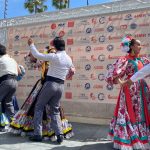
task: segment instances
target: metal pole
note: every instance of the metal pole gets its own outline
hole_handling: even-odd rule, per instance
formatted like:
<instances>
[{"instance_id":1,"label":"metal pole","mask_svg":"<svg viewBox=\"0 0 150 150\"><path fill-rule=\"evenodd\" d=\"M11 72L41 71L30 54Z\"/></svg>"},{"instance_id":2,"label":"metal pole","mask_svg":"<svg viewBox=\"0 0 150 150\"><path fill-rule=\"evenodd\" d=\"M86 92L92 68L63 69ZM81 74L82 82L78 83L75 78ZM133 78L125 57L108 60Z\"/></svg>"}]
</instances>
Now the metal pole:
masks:
<instances>
[{"instance_id":1,"label":"metal pole","mask_svg":"<svg viewBox=\"0 0 150 150\"><path fill-rule=\"evenodd\" d=\"M70 0L68 0L68 9L70 6Z\"/></svg>"},{"instance_id":2,"label":"metal pole","mask_svg":"<svg viewBox=\"0 0 150 150\"><path fill-rule=\"evenodd\" d=\"M8 0L5 0L4 3L4 19L8 18L7 17L7 12L8 8L7 10L8 4Z\"/></svg>"},{"instance_id":3,"label":"metal pole","mask_svg":"<svg viewBox=\"0 0 150 150\"><path fill-rule=\"evenodd\" d=\"M87 0L87 7L89 4L89 0Z\"/></svg>"},{"instance_id":4,"label":"metal pole","mask_svg":"<svg viewBox=\"0 0 150 150\"><path fill-rule=\"evenodd\" d=\"M61 0L59 0L59 11L61 8Z\"/></svg>"}]
</instances>

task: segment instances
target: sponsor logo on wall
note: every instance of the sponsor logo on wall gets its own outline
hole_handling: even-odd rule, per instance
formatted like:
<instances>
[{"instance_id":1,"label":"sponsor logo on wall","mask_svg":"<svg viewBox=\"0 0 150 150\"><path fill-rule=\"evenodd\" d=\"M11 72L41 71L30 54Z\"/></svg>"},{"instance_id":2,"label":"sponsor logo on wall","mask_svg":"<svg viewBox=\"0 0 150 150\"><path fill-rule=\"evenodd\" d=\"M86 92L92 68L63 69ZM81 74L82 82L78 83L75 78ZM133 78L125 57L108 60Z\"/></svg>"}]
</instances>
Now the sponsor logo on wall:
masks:
<instances>
[{"instance_id":1,"label":"sponsor logo on wall","mask_svg":"<svg viewBox=\"0 0 150 150\"><path fill-rule=\"evenodd\" d=\"M85 89L88 90L92 87L91 86L90 83L86 83L85 85Z\"/></svg>"},{"instance_id":2,"label":"sponsor logo on wall","mask_svg":"<svg viewBox=\"0 0 150 150\"><path fill-rule=\"evenodd\" d=\"M17 61L24 65L24 56L30 51L25 41L30 37L34 38L36 44L38 48L42 50L46 45L52 43L54 37L58 36L62 36L66 43L66 52L73 58L73 62L76 69L76 73L72 79L73 80L66 80L65 86L66 90L64 94L64 98L68 100L77 101L75 100L91 101L91 100L99 102L107 99L112 100L110 99L116 100L118 95L114 95L114 90L118 91L119 89L117 87L110 85L105 82L105 77L108 69L112 69L113 67L112 63L121 56L126 55L120 51L120 44L121 40L125 35L129 33L133 35L133 37L138 39L142 41L142 50L143 48L142 55L145 56L150 57L148 53L150 48L149 40L150 38L150 34L148 31L150 24L148 21L150 14L150 12L144 10L132 13L128 12L119 14L107 14L103 16L93 16L85 18L71 19L64 21L58 21L50 23L38 24L23 26L17 26L17 28L8 28L8 32L7 39L8 43L7 47L11 50L11 55L16 56ZM26 91L22 94L27 97L30 91L36 81L41 77L41 72L34 68L29 69L25 66L28 73L25 77L21 82L19 87L21 91ZM37 71L37 75L33 75L33 70ZM18 96L22 96L20 91ZM28 82L32 81L33 84ZM2 41L3 39L0 37ZM0 33L1 36L1 30Z\"/></svg>"},{"instance_id":3,"label":"sponsor logo on wall","mask_svg":"<svg viewBox=\"0 0 150 150\"><path fill-rule=\"evenodd\" d=\"M110 44L110 45L107 46L107 50L109 51L113 51L114 47L114 46Z\"/></svg>"},{"instance_id":4,"label":"sponsor logo on wall","mask_svg":"<svg viewBox=\"0 0 150 150\"><path fill-rule=\"evenodd\" d=\"M98 60L102 62L103 61L105 61L105 56L106 55L102 54L98 56Z\"/></svg>"},{"instance_id":5,"label":"sponsor logo on wall","mask_svg":"<svg viewBox=\"0 0 150 150\"><path fill-rule=\"evenodd\" d=\"M98 100L100 100L101 101L105 99L105 97L104 93L99 93L98 96Z\"/></svg>"},{"instance_id":6,"label":"sponsor logo on wall","mask_svg":"<svg viewBox=\"0 0 150 150\"><path fill-rule=\"evenodd\" d=\"M85 66L85 70L87 71L91 70L91 66L92 65L88 64L86 65Z\"/></svg>"}]
</instances>

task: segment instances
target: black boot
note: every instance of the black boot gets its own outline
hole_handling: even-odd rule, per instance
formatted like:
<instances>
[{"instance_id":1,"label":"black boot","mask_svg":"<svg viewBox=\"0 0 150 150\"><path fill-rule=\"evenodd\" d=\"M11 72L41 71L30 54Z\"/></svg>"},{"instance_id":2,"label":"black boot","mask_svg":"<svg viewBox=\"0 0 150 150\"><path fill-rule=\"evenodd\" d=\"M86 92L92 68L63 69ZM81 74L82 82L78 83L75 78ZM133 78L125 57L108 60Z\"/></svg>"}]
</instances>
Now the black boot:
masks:
<instances>
[{"instance_id":1,"label":"black boot","mask_svg":"<svg viewBox=\"0 0 150 150\"><path fill-rule=\"evenodd\" d=\"M34 136L30 136L29 139L31 141L37 142L41 142L42 141L42 137L39 135L32 135Z\"/></svg>"},{"instance_id":2,"label":"black boot","mask_svg":"<svg viewBox=\"0 0 150 150\"><path fill-rule=\"evenodd\" d=\"M57 135L57 140L58 144L61 144L63 142L64 136L63 134L59 134L61 135Z\"/></svg>"}]
</instances>

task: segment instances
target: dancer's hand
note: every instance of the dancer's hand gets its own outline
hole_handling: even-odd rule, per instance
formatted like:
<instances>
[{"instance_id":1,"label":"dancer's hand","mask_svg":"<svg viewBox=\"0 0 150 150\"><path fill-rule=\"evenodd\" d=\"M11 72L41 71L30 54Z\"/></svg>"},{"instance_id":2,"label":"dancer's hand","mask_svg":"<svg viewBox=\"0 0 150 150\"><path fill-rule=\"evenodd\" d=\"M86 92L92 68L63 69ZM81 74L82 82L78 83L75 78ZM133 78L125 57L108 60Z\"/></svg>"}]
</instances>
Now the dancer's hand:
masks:
<instances>
[{"instance_id":1,"label":"dancer's hand","mask_svg":"<svg viewBox=\"0 0 150 150\"><path fill-rule=\"evenodd\" d=\"M74 75L76 71L75 67L71 67L71 69L70 70L73 75Z\"/></svg>"},{"instance_id":2,"label":"dancer's hand","mask_svg":"<svg viewBox=\"0 0 150 150\"><path fill-rule=\"evenodd\" d=\"M121 86L131 86L133 83L130 79L123 81L120 79L118 79L118 83L119 82Z\"/></svg>"},{"instance_id":3,"label":"dancer's hand","mask_svg":"<svg viewBox=\"0 0 150 150\"><path fill-rule=\"evenodd\" d=\"M127 79L126 81L122 80L119 78L117 78L117 82L122 86L125 86L127 83Z\"/></svg>"},{"instance_id":4,"label":"dancer's hand","mask_svg":"<svg viewBox=\"0 0 150 150\"><path fill-rule=\"evenodd\" d=\"M133 80L129 79L125 81L124 80L123 87L125 85L130 86L134 83L131 81Z\"/></svg>"},{"instance_id":5,"label":"dancer's hand","mask_svg":"<svg viewBox=\"0 0 150 150\"><path fill-rule=\"evenodd\" d=\"M29 38L28 41L28 45L31 46L29 45L34 44L34 42L32 38Z\"/></svg>"},{"instance_id":6,"label":"dancer's hand","mask_svg":"<svg viewBox=\"0 0 150 150\"><path fill-rule=\"evenodd\" d=\"M68 79L72 78L72 77L75 73L76 69L75 71L75 67L71 67L66 77L66 79Z\"/></svg>"},{"instance_id":7,"label":"dancer's hand","mask_svg":"<svg viewBox=\"0 0 150 150\"><path fill-rule=\"evenodd\" d=\"M123 85L125 81L124 81L119 78L117 80L120 85L123 86Z\"/></svg>"}]
</instances>

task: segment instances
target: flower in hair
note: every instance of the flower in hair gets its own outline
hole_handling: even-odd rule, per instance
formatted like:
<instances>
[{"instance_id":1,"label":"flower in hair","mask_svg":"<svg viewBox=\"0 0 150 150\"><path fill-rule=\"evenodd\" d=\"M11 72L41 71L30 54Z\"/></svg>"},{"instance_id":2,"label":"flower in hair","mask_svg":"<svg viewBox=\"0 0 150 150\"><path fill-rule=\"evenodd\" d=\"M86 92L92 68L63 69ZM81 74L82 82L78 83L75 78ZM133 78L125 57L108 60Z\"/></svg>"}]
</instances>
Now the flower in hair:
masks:
<instances>
[{"instance_id":1,"label":"flower in hair","mask_svg":"<svg viewBox=\"0 0 150 150\"><path fill-rule=\"evenodd\" d=\"M131 36L127 36L123 38L121 44L121 48L123 52L128 52L130 50L129 45L130 47L130 43L132 39L132 37Z\"/></svg>"}]
</instances>

